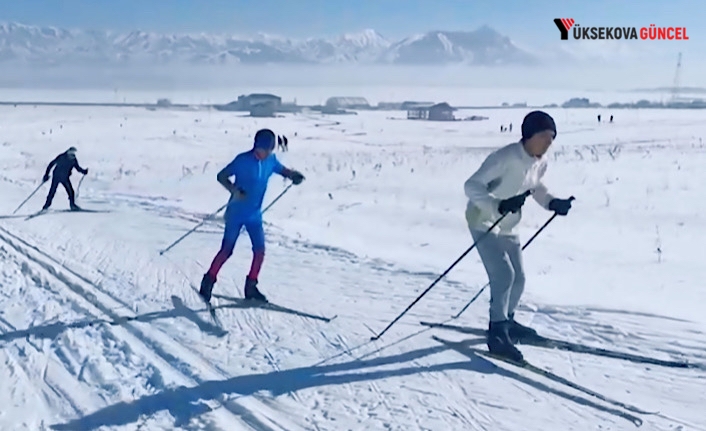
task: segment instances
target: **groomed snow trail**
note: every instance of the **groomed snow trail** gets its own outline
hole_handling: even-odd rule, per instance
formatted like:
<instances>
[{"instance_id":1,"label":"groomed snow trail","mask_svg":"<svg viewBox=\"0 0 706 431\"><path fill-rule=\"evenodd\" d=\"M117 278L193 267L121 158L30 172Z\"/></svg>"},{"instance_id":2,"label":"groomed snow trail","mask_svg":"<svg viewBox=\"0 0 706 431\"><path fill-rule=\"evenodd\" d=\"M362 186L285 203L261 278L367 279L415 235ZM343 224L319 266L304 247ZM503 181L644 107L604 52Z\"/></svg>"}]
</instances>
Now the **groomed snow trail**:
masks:
<instances>
[{"instance_id":1,"label":"groomed snow trail","mask_svg":"<svg viewBox=\"0 0 706 431\"><path fill-rule=\"evenodd\" d=\"M465 333L419 327L419 320L442 321L455 312L487 281L476 256L471 256L379 341L368 342L469 245L462 217L462 182L488 149L470 148L457 132L486 143L483 123L450 126L386 121L379 112L330 123L292 117L273 120L272 127L289 134L291 153L279 154L284 163L303 170L308 181L288 192L266 216L267 256L259 283L279 311L249 306L239 300L251 253L246 233L219 277L214 300L225 333L213 326L194 290L220 243L222 220L218 217L163 256L157 252L222 204L223 192L215 182L215 172L263 125L256 120L211 113L108 109L87 113L78 108L44 113L6 111L18 136L1 148L3 213L0 217L1 290L0 295L0 378L11 383L0 390L0 429L89 429L338 430L343 429L444 430L587 429L635 429L603 403L529 373L493 363L469 352L466 346L484 347L481 339ZM561 193L579 194L573 216L557 220L526 253L529 287L519 317L550 337L665 359L706 362L703 321L686 305L699 303L705 293L694 287L700 276L687 241L703 233L699 207L666 210L659 200L684 198L691 186L685 174L701 164L700 148L683 139L668 145L661 141L638 144L558 147L548 181ZM603 394L663 415L643 417L645 430L706 430L699 406L706 405L705 371L669 369L580 354L523 347L527 359ZM36 179L50 153L81 136L80 161L93 172L82 184L80 203L101 213L62 213L66 198L59 192L55 212L24 220L41 202L45 188L16 217L9 214L36 186ZM455 324L474 328L486 326L487 292ZM566 134L586 143L597 131L578 115L571 114ZM26 143L46 139L19 133L61 121L67 125L40 146ZM531 207L521 234L526 238L550 215ZM633 181L623 172L638 165L657 173ZM636 121L612 132L632 138L642 124ZM136 144L123 147L106 138L118 125L121 139ZM221 146L225 128L243 144ZM668 295L661 286L673 282L686 296ZM287 185L274 178L266 202ZM682 174L658 175L678 163ZM432 335L448 340L456 349L432 340ZM339 317L327 323L307 315ZM163 157L163 147L179 159ZM654 255L655 235L662 254ZM666 122L683 129L684 121ZM611 241L621 235L630 241Z\"/></svg>"}]
</instances>

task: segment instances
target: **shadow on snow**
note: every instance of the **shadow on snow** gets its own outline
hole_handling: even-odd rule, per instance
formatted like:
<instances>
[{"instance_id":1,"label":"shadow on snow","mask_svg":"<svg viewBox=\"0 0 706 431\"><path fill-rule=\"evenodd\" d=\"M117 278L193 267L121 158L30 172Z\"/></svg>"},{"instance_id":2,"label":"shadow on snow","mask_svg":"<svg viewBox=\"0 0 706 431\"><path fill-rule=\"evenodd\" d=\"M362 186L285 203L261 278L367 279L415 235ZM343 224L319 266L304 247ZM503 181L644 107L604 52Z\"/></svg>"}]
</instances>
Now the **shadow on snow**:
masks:
<instances>
[{"instance_id":1,"label":"shadow on snow","mask_svg":"<svg viewBox=\"0 0 706 431\"><path fill-rule=\"evenodd\" d=\"M227 331L201 318L200 313L207 312L206 308L196 310L188 308L178 296L171 296L173 308L169 310L156 311L134 316L126 316L111 320L105 319L88 319L71 322L58 322L7 332L0 334L0 342L6 343L18 339L29 337L41 339L54 339L66 330L83 328L101 325L123 325L130 322L148 322L160 319L184 317L193 322L204 332L217 336L224 336ZM237 309L256 308L308 318L327 321L327 318L271 304L259 304L251 301L247 301L237 298L227 298L232 302L212 307L216 309Z\"/></svg>"},{"instance_id":2,"label":"shadow on snow","mask_svg":"<svg viewBox=\"0 0 706 431\"><path fill-rule=\"evenodd\" d=\"M607 413L621 415L620 411L552 387L515 372L498 367L488 360L477 355L467 345L484 343L483 338L456 343L446 342L440 345L367 360L354 359L343 363L295 368L287 370L239 376L223 380L203 381L193 387L175 387L128 402L121 402L101 409L87 416L52 426L53 430L71 430L75 429L90 430L106 426L119 426L136 422L142 417L150 417L162 411L168 411L174 418L176 424L185 424L192 418L212 410L205 402L212 400L222 400L229 395L229 401L220 401L225 407L235 411L238 407L229 407L230 403L237 402L237 398L249 396L259 392L265 392L274 397L310 388L353 383L414 375L419 373L442 372L454 370L474 371L483 374L494 374L511 378L531 387ZM469 360L422 366L412 363L422 358L451 350L466 355ZM396 369L375 370L369 368L398 365Z\"/></svg>"}]
</instances>

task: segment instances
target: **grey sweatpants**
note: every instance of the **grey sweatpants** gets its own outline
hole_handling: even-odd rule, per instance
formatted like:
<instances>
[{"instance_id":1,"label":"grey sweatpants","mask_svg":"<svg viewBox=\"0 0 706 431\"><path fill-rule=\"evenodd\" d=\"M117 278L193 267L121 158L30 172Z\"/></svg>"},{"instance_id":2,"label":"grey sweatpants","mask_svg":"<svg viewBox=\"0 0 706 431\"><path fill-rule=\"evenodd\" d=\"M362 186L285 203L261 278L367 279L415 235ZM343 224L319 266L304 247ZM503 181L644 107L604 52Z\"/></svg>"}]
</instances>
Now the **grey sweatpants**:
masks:
<instances>
[{"instance_id":1,"label":"grey sweatpants","mask_svg":"<svg viewBox=\"0 0 706 431\"><path fill-rule=\"evenodd\" d=\"M478 243L476 247L489 278L491 299L490 304L490 322L506 321L515 311L524 290L525 280L521 246L518 236L500 235L489 233ZM471 229L471 234L474 240L478 241L485 232Z\"/></svg>"}]
</instances>

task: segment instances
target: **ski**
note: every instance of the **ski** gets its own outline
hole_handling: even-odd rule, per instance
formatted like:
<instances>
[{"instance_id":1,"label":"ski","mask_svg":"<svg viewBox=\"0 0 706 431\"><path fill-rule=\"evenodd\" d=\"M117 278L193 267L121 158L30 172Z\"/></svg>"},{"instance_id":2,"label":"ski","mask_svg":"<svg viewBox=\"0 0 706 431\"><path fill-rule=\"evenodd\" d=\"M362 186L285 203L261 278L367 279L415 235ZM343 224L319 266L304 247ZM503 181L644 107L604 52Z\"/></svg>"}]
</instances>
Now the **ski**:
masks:
<instances>
[{"instance_id":1,"label":"ski","mask_svg":"<svg viewBox=\"0 0 706 431\"><path fill-rule=\"evenodd\" d=\"M26 221L32 219L36 217L47 213L49 211L47 210L41 210L37 212L32 214L31 214L24 219Z\"/></svg>"},{"instance_id":2,"label":"ski","mask_svg":"<svg viewBox=\"0 0 706 431\"><path fill-rule=\"evenodd\" d=\"M564 341L540 336L529 339L522 340L516 344L543 348L556 349L617 359L638 363L655 365L674 368L706 369L705 365L695 363L665 360L644 356L621 352ZM452 330L463 333L486 337L488 332L482 329L422 321L420 324L428 327Z\"/></svg>"},{"instance_id":3,"label":"ski","mask_svg":"<svg viewBox=\"0 0 706 431\"><path fill-rule=\"evenodd\" d=\"M634 406L608 397L560 376L552 372L536 366L526 361L522 362L516 362L506 358L492 354L485 350L470 347L466 347L467 350L490 359L494 359L525 370L529 371L538 375L596 398L607 403L621 408L630 412L647 415L656 415L660 412L649 412ZM643 423L642 419L625 412L616 411L612 412L630 421L639 428ZM451 344L449 341L433 336L434 340L445 345ZM492 364L497 367L497 364Z\"/></svg>"},{"instance_id":4,"label":"ski","mask_svg":"<svg viewBox=\"0 0 706 431\"><path fill-rule=\"evenodd\" d=\"M199 293L199 297L206 306L208 310L210 316L213 321L219 328L223 328L223 327L216 313L216 311L212 304L209 302L205 301L205 300Z\"/></svg>"},{"instance_id":5,"label":"ski","mask_svg":"<svg viewBox=\"0 0 706 431\"><path fill-rule=\"evenodd\" d=\"M107 210L100 210L94 209L80 208L82 209L74 210L68 209L55 211L58 212L76 212L95 213L109 213L113 211Z\"/></svg>"},{"instance_id":6,"label":"ski","mask_svg":"<svg viewBox=\"0 0 706 431\"><path fill-rule=\"evenodd\" d=\"M172 295L171 299L174 307L174 310L179 316L187 318L197 325L201 330L207 333L221 338L229 333L222 326L214 313L211 317L214 323L209 322L208 319L204 320L199 316L199 312L188 307L184 303L178 296Z\"/></svg>"},{"instance_id":7,"label":"ski","mask_svg":"<svg viewBox=\"0 0 706 431\"><path fill-rule=\"evenodd\" d=\"M635 406L612 399L593 390L585 387L545 369L536 366L526 361L521 363L515 362L503 357L491 354L490 352L479 349L473 349L477 353L486 357L504 362L524 369L545 377L551 380L599 399L603 401L614 405L635 413L647 415L655 415L660 412L651 412L643 410Z\"/></svg>"},{"instance_id":8,"label":"ski","mask_svg":"<svg viewBox=\"0 0 706 431\"><path fill-rule=\"evenodd\" d=\"M196 291L197 296L206 306L210 316L216 326L217 325L220 329L224 329L219 319L216 314L216 310L210 302L205 300L201 295L199 291L195 286L191 285L192 289Z\"/></svg>"},{"instance_id":9,"label":"ski","mask_svg":"<svg viewBox=\"0 0 706 431\"><path fill-rule=\"evenodd\" d=\"M106 210L86 209L79 209L71 210L73 209L56 210L52 210L48 209L39 211L35 213L28 215L25 219L25 221L29 220L41 215L45 214L54 213L52 214L61 213L82 213L80 212L87 213L109 213L112 211Z\"/></svg>"},{"instance_id":10,"label":"ski","mask_svg":"<svg viewBox=\"0 0 706 431\"><path fill-rule=\"evenodd\" d=\"M231 304L219 306L219 308L260 308L295 315L301 317L322 321L327 323L338 317L337 315L330 317L312 314L296 310L268 302L259 301L255 300L228 296L216 294L212 296L232 302Z\"/></svg>"}]
</instances>

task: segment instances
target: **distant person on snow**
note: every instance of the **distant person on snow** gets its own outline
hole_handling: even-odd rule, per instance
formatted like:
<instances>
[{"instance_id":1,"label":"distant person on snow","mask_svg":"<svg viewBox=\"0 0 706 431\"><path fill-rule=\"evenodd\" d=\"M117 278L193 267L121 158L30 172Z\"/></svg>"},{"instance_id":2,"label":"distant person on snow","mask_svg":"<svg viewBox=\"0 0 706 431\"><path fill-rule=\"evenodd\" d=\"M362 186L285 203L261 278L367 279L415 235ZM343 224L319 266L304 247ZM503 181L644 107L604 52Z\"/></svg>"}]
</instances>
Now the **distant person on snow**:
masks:
<instances>
[{"instance_id":1,"label":"distant person on snow","mask_svg":"<svg viewBox=\"0 0 706 431\"><path fill-rule=\"evenodd\" d=\"M516 322L514 315L525 286L522 252L519 237L515 230L522 217L521 209L526 199L525 192L529 189L536 202L546 209L566 216L571 207L571 199L558 199L551 195L541 181L547 169L547 161L543 157L556 136L556 126L552 117L541 111L532 111L525 117L521 127L522 137L520 141L505 146L491 153L477 170L464 184L465 193L468 198L466 218L471 235L477 243L476 247L489 278L491 299L490 303L487 345L490 352L515 361L523 361L523 355L514 345L517 341L537 335L536 331ZM481 239L493 223L506 213L510 213L494 229Z\"/></svg>"},{"instance_id":2,"label":"distant person on snow","mask_svg":"<svg viewBox=\"0 0 706 431\"><path fill-rule=\"evenodd\" d=\"M253 149L236 155L233 161L218 173L217 180L230 192L231 196L225 212L225 229L220 250L216 255L208 271L203 277L199 293L205 301L210 302L212 289L217 279L217 275L222 266L232 254L241 229L244 225L251 240L253 255L250 271L246 278L244 290L245 298L267 302L266 298L257 288L258 276L264 260L265 248L265 241L261 208L270 175L276 173L291 180L296 185L300 184L305 178L300 172L284 167L272 153L276 144L276 136L270 129L263 129L256 132ZM231 175L236 178L233 184L230 180Z\"/></svg>"},{"instance_id":3,"label":"distant person on snow","mask_svg":"<svg viewBox=\"0 0 706 431\"><path fill-rule=\"evenodd\" d=\"M287 137L283 135L281 136L277 135L277 148L283 152L288 151L288 142Z\"/></svg>"},{"instance_id":4,"label":"distant person on snow","mask_svg":"<svg viewBox=\"0 0 706 431\"><path fill-rule=\"evenodd\" d=\"M47 210L51 205L59 184L63 186L67 193L69 200L71 210L77 211L82 209L76 205L74 190L70 181L71 172L74 168L85 176L88 172L88 169L81 168L76 157L76 148L72 146L65 152L60 154L53 160L48 165L43 179L43 183L49 181L49 174L52 168L54 168L52 176L52 180L49 192L42 210Z\"/></svg>"}]
</instances>

